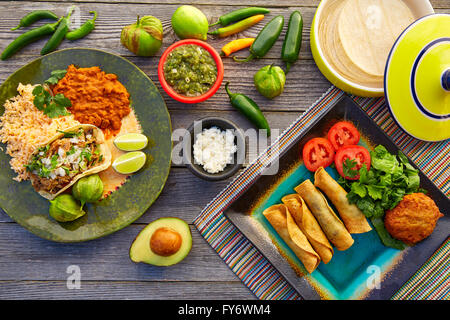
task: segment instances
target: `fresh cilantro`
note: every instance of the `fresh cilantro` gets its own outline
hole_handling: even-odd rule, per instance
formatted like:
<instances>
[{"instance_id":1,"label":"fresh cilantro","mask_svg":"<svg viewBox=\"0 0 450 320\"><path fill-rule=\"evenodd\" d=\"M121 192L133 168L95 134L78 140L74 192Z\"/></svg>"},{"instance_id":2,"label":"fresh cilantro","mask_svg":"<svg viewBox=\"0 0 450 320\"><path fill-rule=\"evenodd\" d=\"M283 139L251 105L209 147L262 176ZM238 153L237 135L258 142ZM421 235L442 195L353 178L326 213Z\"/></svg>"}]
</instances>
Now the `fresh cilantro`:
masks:
<instances>
[{"instance_id":1,"label":"fresh cilantro","mask_svg":"<svg viewBox=\"0 0 450 320\"><path fill-rule=\"evenodd\" d=\"M51 72L51 76L45 82L46 84L55 85L64 77L67 72L66 70L55 70Z\"/></svg>"},{"instance_id":2,"label":"fresh cilantro","mask_svg":"<svg viewBox=\"0 0 450 320\"><path fill-rule=\"evenodd\" d=\"M60 116L64 116L69 114L66 108L71 107L71 101L61 93L57 94L53 96L50 90L46 88L42 85L39 85L34 88L32 93L34 97L33 101L36 108L42 111L50 118L56 118ZM46 85L52 84L56 84L65 74L66 70L56 70L51 73L51 77L45 81Z\"/></svg>"},{"instance_id":3,"label":"fresh cilantro","mask_svg":"<svg viewBox=\"0 0 450 320\"><path fill-rule=\"evenodd\" d=\"M51 169L55 169L57 167L58 161L58 155L56 154L52 156L51 161Z\"/></svg>"},{"instance_id":4,"label":"fresh cilantro","mask_svg":"<svg viewBox=\"0 0 450 320\"><path fill-rule=\"evenodd\" d=\"M85 149L81 152L80 157L81 161L84 157L87 161L88 162L92 161L91 160L92 155L90 151L86 149Z\"/></svg>"},{"instance_id":5,"label":"fresh cilantro","mask_svg":"<svg viewBox=\"0 0 450 320\"><path fill-rule=\"evenodd\" d=\"M69 175L70 173L70 169L69 168L65 166L61 166L61 168L65 171L66 175Z\"/></svg>"},{"instance_id":6,"label":"fresh cilantro","mask_svg":"<svg viewBox=\"0 0 450 320\"><path fill-rule=\"evenodd\" d=\"M340 177L338 181L344 189L348 191L347 197L349 202L356 205L364 214L368 218L370 218L383 243L388 246L400 249L406 247L400 242L392 238L381 224L385 211L395 208L405 195L416 192L425 192L420 187L420 178L417 170L410 164L408 159L403 153L399 152L398 156L392 155L383 145L378 145L371 153L371 167L368 171L365 165L358 171L354 170L355 162L347 159L344 163L343 167L345 176L354 177L359 174L359 179L355 181L351 181L344 178Z\"/></svg>"},{"instance_id":7,"label":"fresh cilantro","mask_svg":"<svg viewBox=\"0 0 450 320\"><path fill-rule=\"evenodd\" d=\"M64 138L72 138L81 136L83 134L83 130L81 129L77 130L79 131L72 132L68 132L60 130L57 130L57 132L62 133ZM73 149L73 146L72 147Z\"/></svg>"},{"instance_id":8,"label":"fresh cilantro","mask_svg":"<svg viewBox=\"0 0 450 320\"><path fill-rule=\"evenodd\" d=\"M74 154L76 151L74 146L72 145L69 151L66 152L67 157L68 156Z\"/></svg>"},{"instance_id":9,"label":"fresh cilantro","mask_svg":"<svg viewBox=\"0 0 450 320\"><path fill-rule=\"evenodd\" d=\"M343 165L343 170L344 176L351 178L353 178L358 174L358 170L354 169L355 168L357 164L356 160L347 158L344 162Z\"/></svg>"}]
</instances>

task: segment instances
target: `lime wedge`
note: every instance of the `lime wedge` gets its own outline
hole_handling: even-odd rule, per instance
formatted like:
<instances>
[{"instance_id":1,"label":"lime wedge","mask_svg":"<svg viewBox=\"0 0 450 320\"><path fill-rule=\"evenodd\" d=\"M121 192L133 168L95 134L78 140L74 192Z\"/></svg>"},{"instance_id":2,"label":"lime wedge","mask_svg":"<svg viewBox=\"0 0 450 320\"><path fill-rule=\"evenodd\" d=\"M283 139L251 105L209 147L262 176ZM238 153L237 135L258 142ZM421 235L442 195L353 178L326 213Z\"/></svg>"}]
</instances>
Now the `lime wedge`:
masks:
<instances>
[{"instance_id":1,"label":"lime wedge","mask_svg":"<svg viewBox=\"0 0 450 320\"><path fill-rule=\"evenodd\" d=\"M129 174L133 173L137 171L143 167L146 161L146 154L141 151L136 151L132 152L129 152L122 155L115 159L112 166L118 173L125 174Z\"/></svg>"},{"instance_id":2,"label":"lime wedge","mask_svg":"<svg viewBox=\"0 0 450 320\"><path fill-rule=\"evenodd\" d=\"M138 133L127 133L129 134L124 134L119 136L115 138L114 143L117 148L124 151L133 151L140 150L146 147L148 143L148 140L146 136L142 134Z\"/></svg>"}]
</instances>

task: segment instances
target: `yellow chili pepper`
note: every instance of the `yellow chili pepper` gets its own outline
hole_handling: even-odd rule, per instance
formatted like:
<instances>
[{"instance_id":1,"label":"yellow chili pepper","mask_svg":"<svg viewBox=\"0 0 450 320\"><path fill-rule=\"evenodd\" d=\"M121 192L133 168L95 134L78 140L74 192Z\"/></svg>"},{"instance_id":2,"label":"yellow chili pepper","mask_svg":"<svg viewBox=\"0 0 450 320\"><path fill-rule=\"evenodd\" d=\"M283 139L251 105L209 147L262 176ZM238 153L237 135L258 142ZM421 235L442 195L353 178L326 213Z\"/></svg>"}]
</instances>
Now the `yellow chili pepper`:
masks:
<instances>
[{"instance_id":1,"label":"yellow chili pepper","mask_svg":"<svg viewBox=\"0 0 450 320\"><path fill-rule=\"evenodd\" d=\"M226 57L235 52L251 46L256 38L242 38L240 39L234 40L226 44L226 45L222 47L222 51Z\"/></svg>"},{"instance_id":2,"label":"yellow chili pepper","mask_svg":"<svg viewBox=\"0 0 450 320\"><path fill-rule=\"evenodd\" d=\"M220 38L226 37L233 34L243 31L247 29L261 21L263 18L264 20L264 15L260 14L261 15L255 15L240 21L234 24L230 25L226 27L220 28L211 32L208 32L208 34L217 36Z\"/></svg>"}]
</instances>

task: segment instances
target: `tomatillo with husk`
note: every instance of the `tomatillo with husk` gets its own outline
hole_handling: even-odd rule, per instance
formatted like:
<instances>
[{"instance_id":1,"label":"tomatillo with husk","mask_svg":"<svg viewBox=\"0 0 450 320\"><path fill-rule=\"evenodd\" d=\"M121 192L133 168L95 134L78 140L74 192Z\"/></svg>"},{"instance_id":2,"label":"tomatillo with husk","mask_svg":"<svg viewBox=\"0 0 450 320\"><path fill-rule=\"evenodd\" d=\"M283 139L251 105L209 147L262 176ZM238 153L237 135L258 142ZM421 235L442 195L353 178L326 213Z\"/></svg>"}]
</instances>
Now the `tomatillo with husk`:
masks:
<instances>
[{"instance_id":1,"label":"tomatillo with husk","mask_svg":"<svg viewBox=\"0 0 450 320\"><path fill-rule=\"evenodd\" d=\"M96 202L102 197L103 193L103 183L101 179L98 174L94 174L87 176L80 179L73 185L72 189L72 193L75 199L80 200L82 207L86 203Z\"/></svg>"},{"instance_id":2,"label":"tomatillo with husk","mask_svg":"<svg viewBox=\"0 0 450 320\"><path fill-rule=\"evenodd\" d=\"M75 220L86 214L78 202L72 195L68 194L59 194L55 199L50 201L49 215L54 219L60 222L67 222Z\"/></svg>"},{"instance_id":3,"label":"tomatillo with husk","mask_svg":"<svg viewBox=\"0 0 450 320\"><path fill-rule=\"evenodd\" d=\"M284 71L279 67L272 64L264 67L259 70L254 76L254 83L257 89L261 94L267 98L271 99L280 95L284 91L284 87L286 79Z\"/></svg>"},{"instance_id":4,"label":"tomatillo with husk","mask_svg":"<svg viewBox=\"0 0 450 320\"><path fill-rule=\"evenodd\" d=\"M163 27L161 21L157 18L151 15L140 18L137 15L137 22L123 28L121 34L121 42L125 47L138 56L151 56L156 54L161 47L163 39Z\"/></svg>"}]
</instances>

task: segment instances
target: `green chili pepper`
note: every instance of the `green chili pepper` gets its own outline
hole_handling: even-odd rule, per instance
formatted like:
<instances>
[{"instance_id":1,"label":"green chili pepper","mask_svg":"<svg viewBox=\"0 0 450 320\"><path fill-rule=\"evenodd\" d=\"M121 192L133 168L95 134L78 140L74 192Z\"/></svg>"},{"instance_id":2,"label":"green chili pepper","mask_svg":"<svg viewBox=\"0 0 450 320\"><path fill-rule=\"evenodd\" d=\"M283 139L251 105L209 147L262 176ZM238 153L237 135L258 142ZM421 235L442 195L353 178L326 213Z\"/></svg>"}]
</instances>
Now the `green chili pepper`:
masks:
<instances>
[{"instance_id":1,"label":"green chili pepper","mask_svg":"<svg viewBox=\"0 0 450 320\"><path fill-rule=\"evenodd\" d=\"M281 15L278 16L274 17L271 21L267 23L257 36L255 40L250 48L250 55L245 59L238 59L234 56L233 59L238 62L246 62L251 60L254 58L263 58L272 47L278 38L283 28L284 22L284 17Z\"/></svg>"},{"instance_id":2,"label":"green chili pepper","mask_svg":"<svg viewBox=\"0 0 450 320\"><path fill-rule=\"evenodd\" d=\"M54 33L62 18L59 21L51 24L46 24L37 28L31 30L24 33L18 37L7 46L4 50L1 55L1 60L6 60L19 50L25 46L40 39L45 36Z\"/></svg>"},{"instance_id":3,"label":"green chili pepper","mask_svg":"<svg viewBox=\"0 0 450 320\"><path fill-rule=\"evenodd\" d=\"M22 27L27 27L31 25L35 22L39 20L45 19L49 19L58 20L58 16L54 13L48 10L36 10L29 13L23 17L20 21L18 26L14 28L10 29L13 31L18 29Z\"/></svg>"},{"instance_id":4,"label":"green chili pepper","mask_svg":"<svg viewBox=\"0 0 450 320\"><path fill-rule=\"evenodd\" d=\"M66 35L66 39L73 41L74 40L80 39L84 37L90 33L95 27L95 21L97 17L97 12L95 11L91 11L88 13L94 14L94 17L90 20L88 20L79 28L69 32Z\"/></svg>"},{"instance_id":5,"label":"green chili pepper","mask_svg":"<svg viewBox=\"0 0 450 320\"><path fill-rule=\"evenodd\" d=\"M298 60L302 39L303 20L300 12L296 10L290 16L288 27L283 44L282 49L281 58L286 64L286 75L289 71L292 63Z\"/></svg>"},{"instance_id":6,"label":"green chili pepper","mask_svg":"<svg viewBox=\"0 0 450 320\"><path fill-rule=\"evenodd\" d=\"M255 15L240 21L234 24L230 25L226 27L220 28L211 32L207 33L213 35L217 35L221 38L240 32L247 29L261 21L263 18L264 20L264 15Z\"/></svg>"},{"instance_id":7,"label":"green chili pepper","mask_svg":"<svg viewBox=\"0 0 450 320\"><path fill-rule=\"evenodd\" d=\"M233 22L235 22L246 18L249 17L260 14L266 14L270 12L268 9L260 7L248 7L250 8L245 8L236 10L221 16L217 22L213 24L210 25L210 27L215 25L220 24L223 26L225 26Z\"/></svg>"},{"instance_id":8,"label":"green chili pepper","mask_svg":"<svg viewBox=\"0 0 450 320\"><path fill-rule=\"evenodd\" d=\"M255 124L257 128L262 129L266 129L269 137L270 135L270 128L268 123L266 119L257 104L251 99L244 94L236 93L231 93L228 88L229 82L225 83L225 89L230 99L232 106L234 107L250 120L254 124Z\"/></svg>"},{"instance_id":9,"label":"green chili pepper","mask_svg":"<svg viewBox=\"0 0 450 320\"><path fill-rule=\"evenodd\" d=\"M41 51L41 55L44 55L54 50L58 47L65 37L69 29L70 22L70 18L73 10L73 6L69 12L67 16L62 18L60 23L58 27L52 36L47 42L44 46Z\"/></svg>"}]
</instances>

